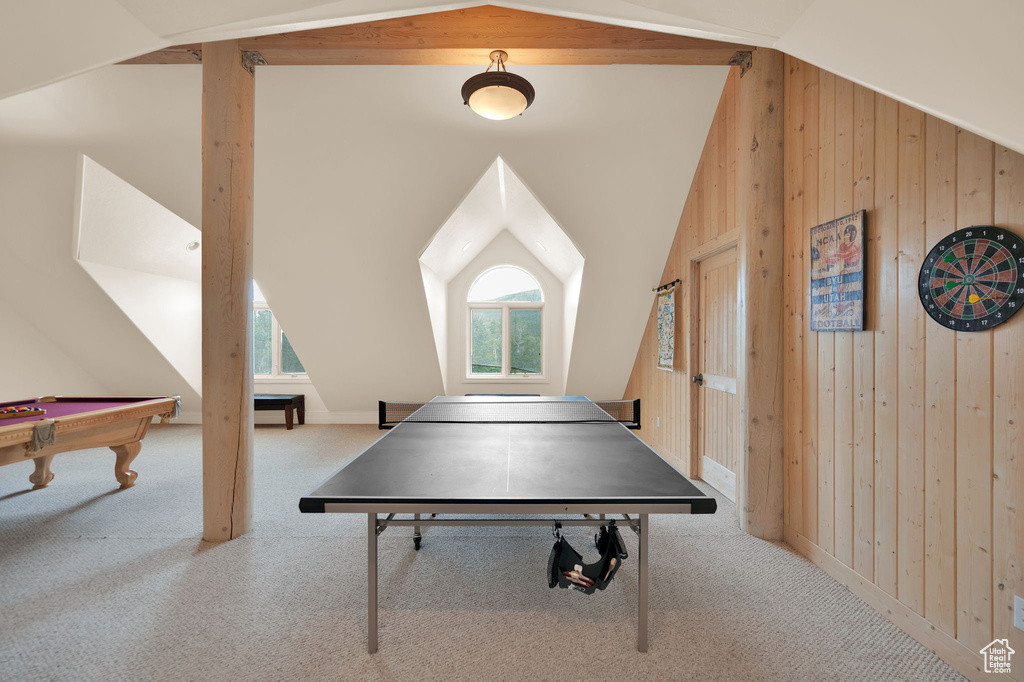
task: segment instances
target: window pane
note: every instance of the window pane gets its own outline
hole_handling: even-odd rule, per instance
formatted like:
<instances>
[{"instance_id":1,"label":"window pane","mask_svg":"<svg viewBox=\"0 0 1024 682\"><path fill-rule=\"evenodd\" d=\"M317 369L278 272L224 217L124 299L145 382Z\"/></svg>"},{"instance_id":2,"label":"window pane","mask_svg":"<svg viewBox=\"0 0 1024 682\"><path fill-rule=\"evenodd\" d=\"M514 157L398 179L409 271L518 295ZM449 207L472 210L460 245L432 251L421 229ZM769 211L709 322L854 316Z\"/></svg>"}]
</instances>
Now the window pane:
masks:
<instances>
[{"instance_id":1,"label":"window pane","mask_svg":"<svg viewBox=\"0 0 1024 682\"><path fill-rule=\"evenodd\" d=\"M541 310L520 310L512 309L510 313L510 374L540 374L542 369L541 358Z\"/></svg>"},{"instance_id":2,"label":"window pane","mask_svg":"<svg viewBox=\"0 0 1024 682\"><path fill-rule=\"evenodd\" d=\"M287 374L306 373L286 335L282 331L281 372Z\"/></svg>"},{"instance_id":3,"label":"window pane","mask_svg":"<svg viewBox=\"0 0 1024 682\"><path fill-rule=\"evenodd\" d=\"M543 301L539 282L531 275L518 267L504 266L491 269L481 275L472 286L468 298L469 302Z\"/></svg>"},{"instance_id":4,"label":"window pane","mask_svg":"<svg viewBox=\"0 0 1024 682\"><path fill-rule=\"evenodd\" d=\"M272 370L272 313L268 310L256 310L254 314L254 337L253 370L255 374L270 374Z\"/></svg>"},{"instance_id":5,"label":"window pane","mask_svg":"<svg viewBox=\"0 0 1024 682\"><path fill-rule=\"evenodd\" d=\"M471 311L472 373L496 374L502 372L502 311L498 309L476 309Z\"/></svg>"}]
</instances>

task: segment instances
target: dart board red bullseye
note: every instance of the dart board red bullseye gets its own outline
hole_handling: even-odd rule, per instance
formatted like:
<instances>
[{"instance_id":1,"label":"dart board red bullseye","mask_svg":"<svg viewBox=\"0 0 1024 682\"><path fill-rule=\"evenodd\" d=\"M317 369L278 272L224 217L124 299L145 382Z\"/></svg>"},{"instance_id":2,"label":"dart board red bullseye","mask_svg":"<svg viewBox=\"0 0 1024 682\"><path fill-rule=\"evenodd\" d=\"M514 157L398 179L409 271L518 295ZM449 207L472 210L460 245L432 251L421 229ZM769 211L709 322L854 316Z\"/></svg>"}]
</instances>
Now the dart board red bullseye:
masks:
<instances>
[{"instance_id":1,"label":"dart board red bullseye","mask_svg":"<svg viewBox=\"0 0 1024 682\"><path fill-rule=\"evenodd\" d=\"M984 331L1005 322L1024 305L1024 240L1008 230L992 226L974 226L953 232L936 244L927 256L920 270L919 295L925 310L939 324L958 331Z\"/></svg>"}]
</instances>

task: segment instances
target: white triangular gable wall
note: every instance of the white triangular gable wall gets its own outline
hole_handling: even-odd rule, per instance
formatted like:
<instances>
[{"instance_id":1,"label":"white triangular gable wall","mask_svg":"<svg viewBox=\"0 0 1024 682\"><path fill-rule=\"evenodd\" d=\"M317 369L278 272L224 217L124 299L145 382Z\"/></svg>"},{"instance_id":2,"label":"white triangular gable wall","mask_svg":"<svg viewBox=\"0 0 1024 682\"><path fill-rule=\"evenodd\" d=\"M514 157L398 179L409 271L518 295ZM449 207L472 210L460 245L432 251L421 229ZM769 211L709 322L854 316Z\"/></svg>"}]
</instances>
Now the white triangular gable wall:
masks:
<instances>
[{"instance_id":1,"label":"white triangular gable wall","mask_svg":"<svg viewBox=\"0 0 1024 682\"><path fill-rule=\"evenodd\" d=\"M75 259L197 394L202 392L201 248L190 249L189 245L200 242L201 234L197 229L85 155L81 155L77 202L77 222L75 236Z\"/></svg>"},{"instance_id":2,"label":"white triangular gable wall","mask_svg":"<svg viewBox=\"0 0 1024 682\"><path fill-rule=\"evenodd\" d=\"M423 277L424 290L446 394L482 392L517 392L564 395L570 361L584 258L571 239L516 173L499 155L467 193L427 244L419 258ZM514 265L525 269L539 279L545 295L544 318L545 375L543 383L518 381L498 384L467 378L466 357L466 296L473 282L486 270L501 265Z\"/></svg>"}]
</instances>

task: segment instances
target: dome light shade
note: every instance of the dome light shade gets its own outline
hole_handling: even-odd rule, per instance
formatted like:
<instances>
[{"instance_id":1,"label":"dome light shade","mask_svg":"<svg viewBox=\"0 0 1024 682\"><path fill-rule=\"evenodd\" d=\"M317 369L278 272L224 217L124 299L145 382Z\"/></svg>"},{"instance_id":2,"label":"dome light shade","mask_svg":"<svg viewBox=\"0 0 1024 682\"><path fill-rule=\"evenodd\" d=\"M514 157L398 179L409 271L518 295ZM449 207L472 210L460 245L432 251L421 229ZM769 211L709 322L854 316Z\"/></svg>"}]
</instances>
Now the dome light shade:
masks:
<instances>
[{"instance_id":1,"label":"dome light shade","mask_svg":"<svg viewBox=\"0 0 1024 682\"><path fill-rule=\"evenodd\" d=\"M500 50L494 50L490 56L492 61L486 72L474 76L467 80L461 89L464 102L476 113L491 120L505 120L521 114L532 104L535 94L533 86L524 78L504 70L504 62L508 54ZM497 64L495 71L490 71L491 66Z\"/></svg>"}]
</instances>

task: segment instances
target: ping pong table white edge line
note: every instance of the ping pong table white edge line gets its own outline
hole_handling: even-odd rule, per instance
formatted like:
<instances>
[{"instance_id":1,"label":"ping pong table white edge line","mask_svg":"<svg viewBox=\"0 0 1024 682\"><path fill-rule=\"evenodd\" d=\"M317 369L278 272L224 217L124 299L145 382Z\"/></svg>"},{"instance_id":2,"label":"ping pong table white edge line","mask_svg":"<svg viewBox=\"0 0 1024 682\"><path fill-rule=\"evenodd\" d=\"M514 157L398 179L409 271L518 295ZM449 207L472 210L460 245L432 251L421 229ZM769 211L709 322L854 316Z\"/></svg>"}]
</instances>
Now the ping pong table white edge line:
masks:
<instances>
[{"instance_id":1,"label":"ping pong table white edge line","mask_svg":"<svg viewBox=\"0 0 1024 682\"><path fill-rule=\"evenodd\" d=\"M464 498L448 497L422 497L387 495L305 495L300 499L317 500L324 500L339 499L357 501L363 501L382 500L386 501L399 500L408 500L416 503L427 502L440 502L454 504L459 504L458 500L464 500L468 503L477 502L500 501L512 504L558 504L566 500L584 499L598 503L614 502L620 500L627 503L648 500L652 504L668 504L679 503L686 504L692 501L706 501L716 498L702 494L695 496L654 496L648 495L620 496L598 496L553 498L526 497L518 498L498 496L477 496Z\"/></svg>"},{"instance_id":2,"label":"ping pong table white edge line","mask_svg":"<svg viewBox=\"0 0 1024 682\"><path fill-rule=\"evenodd\" d=\"M480 497L462 500L450 498L417 498L390 496L322 496L301 498L299 507L301 513L368 513L373 512L470 514L474 513L493 514L518 513L542 514L563 513L590 513L713 514L718 510L717 500L713 496L701 495L656 499L641 497L561 498L557 499L529 498L511 499L499 497Z\"/></svg>"},{"instance_id":3,"label":"ping pong table white edge line","mask_svg":"<svg viewBox=\"0 0 1024 682\"><path fill-rule=\"evenodd\" d=\"M299 509L303 513L385 513L478 514L490 515L523 514L546 516L565 514L617 514L621 513L666 514L712 514L717 512L717 504L695 504L691 502L677 502L650 504L642 501L634 502L596 503L589 501L550 502L543 504L525 502L513 504L503 503L471 502L453 503L437 502L346 501L342 502L321 502L320 509L310 510ZM709 506L714 508L705 511Z\"/></svg>"}]
</instances>

